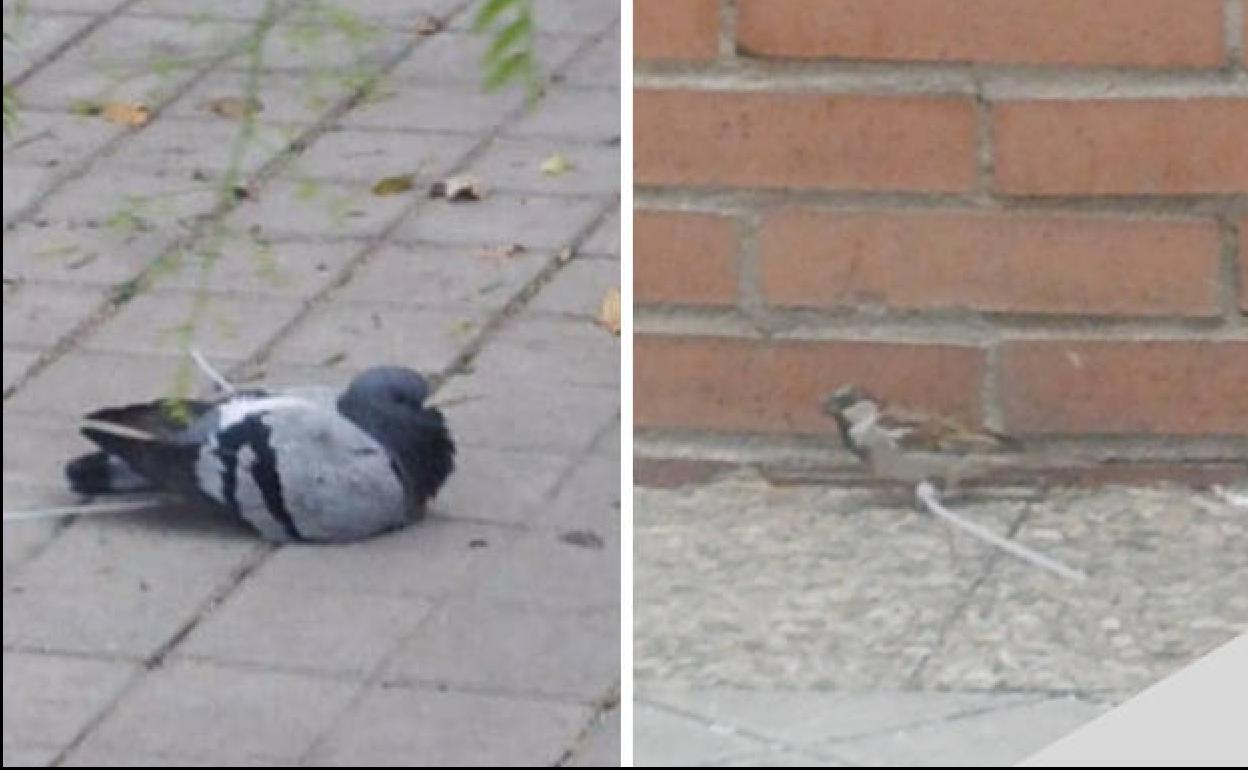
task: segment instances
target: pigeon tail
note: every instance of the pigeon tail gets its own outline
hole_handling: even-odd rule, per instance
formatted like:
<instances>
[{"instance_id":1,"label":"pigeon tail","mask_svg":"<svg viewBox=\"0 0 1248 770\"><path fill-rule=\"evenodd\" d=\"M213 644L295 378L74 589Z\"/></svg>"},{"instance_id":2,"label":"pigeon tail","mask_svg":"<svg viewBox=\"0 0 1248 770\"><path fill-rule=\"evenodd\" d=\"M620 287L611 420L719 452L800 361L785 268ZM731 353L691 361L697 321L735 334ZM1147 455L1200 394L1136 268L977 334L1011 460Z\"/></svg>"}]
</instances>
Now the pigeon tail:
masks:
<instances>
[{"instance_id":1,"label":"pigeon tail","mask_svg":"<svg viewBox=\"0 0 1248 770\"><path fill-rule=\"evenodd\" d=\"M97 451L80 456L68 462L65 467L65 475L72 491L87 495L149 491L155 488L152 483L135 472L121 460L101 451Z\"/></svg>"}]
</instances>

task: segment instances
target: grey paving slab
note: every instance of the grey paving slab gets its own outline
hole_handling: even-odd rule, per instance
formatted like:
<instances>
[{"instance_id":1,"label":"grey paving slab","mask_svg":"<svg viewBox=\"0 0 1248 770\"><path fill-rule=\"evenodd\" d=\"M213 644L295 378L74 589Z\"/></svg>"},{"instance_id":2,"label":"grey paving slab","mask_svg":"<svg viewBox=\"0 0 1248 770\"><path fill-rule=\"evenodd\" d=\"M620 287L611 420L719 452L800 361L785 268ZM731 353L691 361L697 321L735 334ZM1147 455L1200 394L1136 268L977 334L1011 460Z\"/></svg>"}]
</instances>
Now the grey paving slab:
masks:
<instances>
[{"instance_id":1,"label":"grey paving slab","mask_svg":"<svg viewBox=\"0 0 1248 770\"><path fill-rule=\"evenodd\" d=\"M218 188L210 179L197 179L185 174L132 170L122 164L106 160L97 164L91 174L64 188L59 188L43 202L37 218L86 227L96 227L115 232L120 237L154 232L174 237L185 233L192 219L211 212L218 203Z\"/></svg>"},{"instance_id":2,"label":"grey paving slab","mask_svg":"<svg viewBox=\"0 0 1248 770\"><path fill-rule=\"evenodd\" d=\"M8 767L46 767L58 754L59 749L55 747L16 746L12 747L6 745L3 749L3 766Z\"/></svg>"},{"instance_id":3,"label":"grey paving slab","mask_svg":"<svg viewBox=\"0 0 1248 770\"><path fill-rule=\"evenodd\" d=\"M244 139L240 139L241 127L238 122L213 115L196 117L163 119L140 132L109 157L112 164L131 170L144 170L193 182L202 182L204 176L219 179L231 165L237 142L242 149L237 160L237 170L245 179L288 146L294 137L292 131L283 127L265 124L255 125Z\"/></svg>"},{"instance_id":4,"label":"grey paving slab","mask_svg":"<svg viewBox=\"0 0 1248 770\"><path fill-rule=\"evenodd\" d=\"M63 45L90 21L90 17L76 16L50 16L39 14L25 14L18 23L12 23L6 10L5 31L13 37L6 38L3 53L3 64L4 80L6 84L21 76L37 63L48 56L58 47Z\"/></svg>"},{"instance_id":5,"label":"grey paving slab","mask_svg":"<svg viewBox=\"0 0 1248 770\"><path fill-rule=\"evenodd\" d=\"M392 243L384 247L355 272L339 294L346 300L418 303L433 306L474 306L498 309L506 304L549 262L549 255L537 250L526 250L513 254L507 252L508 243L495 246Z\"/></svg>"},{"instance_id":6,"label":"grey paving slab","mask_svg":"<svg viewBox=\"0 0 1248 770\"><path fill-rule=\"evenodd\" d=\"M853 740L836 742L826 746L855 765L989 767L1011 766L1105 712L1104 706L1067 699L1048 699L1043 701L1020 705Z\"/></svg>"},{"instance_id":7,"label":"grey paving slab","mask_svg":"<svg viewBox=\"0 0 1248 770\"><path fill-rule=\"evenodd\" d=\"M595 255L599 254L613 256L618 259L620 252L621 227L620 218L618 212L605 219L584 243L582 249L586 254Z\"/></svg>"},{"instance_id":8,"label":"grey paving slab","mask_svg":"<svg viewBox=\"0 0 1248 770\"><path fill-rule=\"evenodd\" d=\"M14 286L7 287L4 293L3 322L4 328L3 337L5 344L18 344L36 347L49 347L89 316L108 295L102 288L77 285L24 281Z\"/></svg>"},{"instance_id":9,"label":"grey paving slab","mask_svg":"<svg viewBox=\"0 0 1248 770\"><path fill-rule=\"evenodd\" d=\"M561 475L571 463L566 455L535 451L497 449L489 446L468 445L459 449L457 472L449 479L445 493L441 497L442 507L450 516L512 524L527 524L541 517L540 509ZM448 424L462 435L466 432L460 423L458 406L447 415ZM489 436L482 436L482 440L489 440Z\"/></svg>"},{"instance_id":10,"label":"grey paving slab","mask_svg":"<svg viewBox=\"0 0 1248 770\"><path fill-rule=\"evenodd\" d=\"M123 752L127 754L157 754L216 759L223 763L243 761L293 762L310 746L314 739L336 719L359 688L351 682L285 673L234 668L190 661L175 661L146 677L132 694L121 702L83 743L83 752Z\"/></svg>"},{"instance_id":11,"label":"grey paving slab","mask_svg":"<svg viewBox=\"0 0 1248 770\"><path fill-rule=\"evenodd\" d=\"M571 767L604 767L621 765L621 720L620 711L618 707L600 716L595 724L591 726L588 733L572 753L565 765Z\"/></svg>"},{"instance_id":12,"label":"grey paving slab","mask_svg":"<svg viewBox=\"0 0 1248 770\"><path fill-rule=\"evenodd\" d=\"M561 383L619 389L620 339L590 320L553 318L527 314L516 318L499 332L492 343L476 360L475 369L481 376L491 378L518 377L532 384Z\"/></svg>"},{"instance_id":13,"label":"grey paving slab","mask_svg":"<svg viewBox=\"0 0 1248 770\"><path fill-rule=\"evenodd\" d=\"M4 642L6 646L85 653L107 653L139 658L152 654L193 618L218 584L223 583L248 557L256 544L240 528L194 519L176 520L168 515L156 526L146 514L117 515L107 522L95 520L70 526L4 585ZM170 531L178 531L179 537L169 537Z\"/></svg>"},{"instance_id":14,"label":"grey paving slab","mask_svg":"<svg viewBox=\"0 0 1248 770\"><path fill-rule=\"evenodd\" d=\"M334 69L314 69L289 72L265 72L256 84L257 89L253 96L260 108L256 116L258 123L306 128L321 118L336 103L351 93L354 83ZM209 74L188 89L169 105L167 112L170 116L201 119L226 120L211 112L212 102L226 98L247 98L250 76L245 70L217 70ZM236 63L239 68L246 66L240 56Z\"/></svg>"},{"instance_id":15,"label":"grey paving slab","mask_svg":"<svg viewBox=\"0 0 1248 770\"><path fill-rule=\"evenodd\" d=\"M564 33L593 33L602 32L618 21L620 14L620 3L616 0L585 0L575 3L564 3L557 0L537 0L534 4L534 17L539 30Z\"/></svg>"},{"instance_id":16,"label":"grey paving slab","mask_svg":"<svg viewBox=\"0 0 1248 770\"><path fill-rule=\"evenodd\" d=\"M403 195L377 197L368 192L371 185L322 182L309 184L305 177L295 171L288 177L280 177L259 190L257 199L244 201L227 220L230 227L246 231L255 231L268 238L285 236L351 238L373 237L403 212L411 200Z\"/></svg>"},{"instance_id":17,"label":"grey paving slab","mask_svg":"<svg viewBox=\"0 0 1248 770\"><path fill-rule=\"evenodd\" d=\"M620 136L621 130L619 93L614 87L598 89L574 87L559 87L551 90L544 95L541 107L533 110L506 130L506 135L518 137L538 136L543 137L565 137L590 141L605 141Z\"/></svg>"},{"instance_id":18,"label":"grey paving slab","mask_svg":"<svg viewBox=\"0 0 1248 770\"><path fill-rule=\"evenodd\" d=\"M296 7L295 12L276 24L272 33L266 37L261 56L265 67L271 69L333 69L350 72L361 79L374 71L384 62L400 53L411 41L411 35L383 24L378 20L351 21L341 24L334 23L329 3L319 7L310 4ZM299 12L299 7L307 8L307 15Z\"/></svg>"},{"instance_id":19,"label":"grey paving slab","mask_svg":"<svg viewBox=\"0 0 1248 770\"><path fill-rule=\"evenodd\" d=\"M41 220L37 222L21 222L4 235L5 278L71 282L79 284L112 286L131 279L171 249L176 235L153 228L141 229L107 225L101 222Z\"/></svg>"},{"instance_id":20,"label":"grey paving slab","mask_svg":"<svg viewBox=\"0 0 1248 770\"><path fill-rule=\"evenodd\" d=\"M21 376L38 357L38 352L33 350L12 348L6 345L3 354L3 387L7 389Z\"/></svg>"},{"instance_id":21,"label":"grey paving slab","mask_svg":"<svg viewBox=\"0 0 1248 770\"><path fill-rule=\"evenodd\" d=\"M588 707L542 700L480 694L379 687L370 691L360 707L339 722L309 758L309 764L332 766L408 766L417 760L435 767L462 762L464 757L472 757L483 766L536 766L553 764L563 750L554 748L570 744L593 713ZM420 725L422 729L411 729L412 724Z\"/></svg>"},{"instance_id":22,"label":"grey paving slab","mask_svg":"<svg viewBox=\"0 0 1248 770\"><path fill-rule=\"evenodd\" d=\"M126 10L129 15L152 15L189 17L193 19L222 18L253 20L261 18L265 11L266 3L261 0L217 0L210 2L206 0L142 0ZM274 5L279 8L289 5L289 0L277 0Z\"/></svg>"},{"instance_id":23,"label":"grey paving slab","mask_svg":"<svg viewBox=\"0 0 1248 770\"><path fill-rule=\"evenodd\" d=\"M179 648L177 655L219 661L257 664L270 669L296 669L364 676L394 647L424 620L433 605L427 600L411 597L383 596L340 591L325 585L312 590L291 582L256 581L245 584L203 621Z\"/></svg>"},{"instance_id":24,"label":"grey paving slab","mask_svg":"<svg viewBox=\"0 0 1248 770\"><path fill-rule=\"evenodd\" d=\"M416 183L411 193L396 197L406 200L416 197L424 197L432 183L446 174L460 156L467 152L477 140L473 135L454 135L439 133L419 133L373 129L366 130L344 128L328 131L297 159L293 173L307 179L335 179L359 182L366 190L381 179L408 174L416 175Z\"/></svg>"},{"instance_id":25,"label":"grey paving slab","mask_svg":"<svg viewBox=\"0 0 1248 770\"><path fill-rule=\"evenodd\" d=\"M526 139L500 139L494 142L473 169L485 180L503 190L566 196L609 195L614 189L610 180L620 172L620 158L618 146L608 142L586 143L564 138L553 137ZM542 172L542 164L555 156L560 156L568 165L568 171L554 175Z\"/></svg>"},{"instance_id":26,"label":"grey paving slab","mask_svg":"<svg viewBox=\"0 0 1248 770\"><path fill-rule=\"evenodd\" d=\"M765 751L769 748L765 743L720 729L715 731L705 722L665 709L638 702L633 709L634 741L633 757L635 766L689 766L711 764L717 760Z\"/></svg>"},{"instance_id":27,"label":"grey paving slab","mask_svg":"<svg viewBox=\"0 0 1248 770\"><path fill-rule=\"evenodd\" d=\"M6 223L35 201L41 193L50 190L56 179L57 175L54 169L35 167L19 167L5 173L3 185L3 213Z\"/></svg>"},{"instance_id":28,"label":"grey paving slab","mask_svg":"<svg viewBox=\"0 0 1248 770\"><path fill-rule=\"evenodd\" d=\"M138 672L138 665L131 662L5 652L3 658L4 690L4 741L6 746L15 740L30 744L60 746L72 740L117 697Z\"/></svg>"},{"instance_id":29,"label":"grey paving slab","mask_svg":"<svg viewBox=\"0 0 1248 770\"><path fill-rule=\"evenodd\" d=\"M84 159L123 131L122 127L92 117L61 112L45 112L24 108L18 112L18 122L11 134L5 134L3 156L5 164L27 165L52 169L65 168Z\"/></svg>"},{"instance_id":30,"label":"grey paving slab","mask_svg":"<svg viewBox=\"0 0 1248 770\"><path fill-rule=\"evenodd\" d=\"M621 284L621 269L619 264L610 260L577 258L561 271L543 291L539 293L530 306L532 310L578 316L587 319L597 319L603 299L611 288L619 288Z\"/></svg>"},{"instance_id":31,"label":"grey paving slab","mask_svg":"<svg viewBox=\"0 0 1248 770\"><path fill-rule=\"evenodd\" d=\"M335 279L338 273L362 248L360 244L348 242L273 241L244 232L232 232L222 242L219 249L204 253L196 250L183 251L177 260L166 262L171 268L160 270L151 280L152 289L178 289L195 292L205 287L210 292L297 298L310 297Z\"/></svg>"},{"instance_id":32,"label":"grey paving slab","mask_svg":"<svg viewBox=\"0 0 1248 770\"><path fill-rule=\"evenodd\" d=\"M411 366L420 371L438 371L450 365L460 349L484 323L486 311L476 308L424 308L412 305L353 302L340 302L319 307L291 334L283 339L272 354L272 360L281 363L329 363L355 372L373 362L384 361Z\"/></svg>"},{"instance_id":33,"label":"grey paving slab","mask_svg":"<svg viewBox=\"0 0 1248 770\"><path fill-rule=\"evenodd\" d=\"M478 64L488 45L488 40L482 36L472 34L460 29L439 34L425 41L391 73L394 79L428 83L453 83L468 88L479 88ZM535 39L538 65L541 71L549 72L567 60L584 44L585 38L572 35L556 35L538 34Z\"/></svg>"},{"instance_id":34,"label":"grey paving slab","mask_svg":"<svg viewBox=\"0 0 1248 770\"><path fill-rule=\"evenodd\" d=\"M384 672L382 682L432 682L459 689L484 689L521 694L537 694L592 703L601 698L619 677L619 614L617 608L591 612L549 610L528 604L468 599L448 601L440 606L402 646Z\"/></svg>"},{"instance_id":35,"label":"grey paving slab","mask_svg":"<svg viewBox=\"0 0 1248 770\"><path fill-rule=\"evenodd\" d=\"M505 553L498 563L478 573L472 583L472 590L479 596L497 601L523 603L546 609L586 611L618 612L620 589L620 551L618 534L602 533L602 547L571 541L560 532L543 530L526 533L505 546Z\"/></svg>"},{"instance_id":36,"label":"grey paving slab","mask_svg":"<svg viewBox=\"0 0 1248 770\"><path fill-rule=\"evenodd\" d=\"M298 312L300 305L296 301L269 297L259 304L254 297L231 294L210 294L204 304L194 291L169 290L144 293L129 302L83 341L84 349L138 354L178 356L189 344L213 359L242 359L277 332L282 325Z\"/></svg>"},{"instance_id":37,"label":"grey paving slab","mask_svg":"<svg viewBox=\"0 0 1248 770\"><path fill-rule=\"evenodd\" d=\"M617 34L609 34L604 36L587 51L573 61L567 68L564 75L565 82L576 85L593 86L613 86L620 81L621 58L620 39Z\"/></svg>"},{"instance_id":38,"label":"grey paving slab","mask_svg":"<svg viewBox=\"0 0 1248 770\"><path fill-rule=\"evenodd\" d=\"M409 83L390 77L377 87L375 97L348 112L338 123L345 127L417 131L485 132L497 126L524 102L524 95L513 91L485 92L453 85Z\"/></svg>"},{"instance_id":39,"label":"grey paving slab","mask_svg":"<svg viewBox=\"0 0 1248 770\"><path fill-rule=\"evenodd\" d=\"M419 210L399 228L398 238L448 244L499 245L501 234L497 224L500 220L509 222L508 237L503 243L515 243L530 249L554 249L567 243L602 210L604 204L593 200L570 200L558 197L530 195L524 196L499 192L477 202L452 203L434 201Z\"/></svg>"}]
</instances>

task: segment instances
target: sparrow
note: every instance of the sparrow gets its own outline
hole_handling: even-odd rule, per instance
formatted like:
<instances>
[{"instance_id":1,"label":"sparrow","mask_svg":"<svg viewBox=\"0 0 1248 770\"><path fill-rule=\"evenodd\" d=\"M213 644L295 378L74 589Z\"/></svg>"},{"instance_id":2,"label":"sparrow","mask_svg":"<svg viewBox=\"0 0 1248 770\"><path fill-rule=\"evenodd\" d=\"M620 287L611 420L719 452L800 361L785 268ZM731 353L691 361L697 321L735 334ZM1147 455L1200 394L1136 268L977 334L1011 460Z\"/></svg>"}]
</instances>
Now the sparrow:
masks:
<instances>
[{"instance_id":1,"label":"sparrow","mask_svg":"<svg viewBox=\"0 0 1248 770\"><path fill-rule=\"evenodd\" d=\"M100 449L67 462L65 473L71 490L90 495L152 491L170 493L204 504L224 515L243 521L268 541L349 542L397 529L422 517L428 501L436 495L454 469L455 445L440 409L427 404L429 385L421 375L405 367L377 366L360 373L343 392L316 386L275 390L231 391L214 401L182 401L190 419L179 419L167 399L103 409L88 414L80 432Z\"/></svg>"},{"instance_id":2,"label":"sparrow","mask_svg":"<svg viewBox=\"0 0 1248 770\"><path fill-rule=\"evenodd\" d=\"M824 411L834 420L844 446L863 462L878 478L915 483L930 481L950 485L985 472L1004 462L1001 453L1016 451L1021 447L1015 439L987 429L969 427L951 418L888 406L856 385L846 385L833 392L823 402Z\"/></svg>"}]
</instances>

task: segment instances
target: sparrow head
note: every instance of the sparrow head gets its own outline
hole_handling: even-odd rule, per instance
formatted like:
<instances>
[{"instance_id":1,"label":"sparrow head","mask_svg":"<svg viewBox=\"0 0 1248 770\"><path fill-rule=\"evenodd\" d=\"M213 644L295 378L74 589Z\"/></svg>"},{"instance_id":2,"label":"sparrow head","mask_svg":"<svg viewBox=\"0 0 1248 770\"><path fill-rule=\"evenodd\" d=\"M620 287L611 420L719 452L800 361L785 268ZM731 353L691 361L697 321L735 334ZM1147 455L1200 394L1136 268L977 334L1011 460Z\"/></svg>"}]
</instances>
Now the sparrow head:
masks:
<instances>
[{"instance_id":1,"label":"sparrow head","mask_svg":"<svg viewBox=\"0 0 1248 770\"><path fill-rule=\"evenodd\" d=\"M864 390L853 384L847 384L842 386L825 398L823 406L826 413L833 416L841 414L860 402L871 400Z\"/></svg>"}]
</instances>

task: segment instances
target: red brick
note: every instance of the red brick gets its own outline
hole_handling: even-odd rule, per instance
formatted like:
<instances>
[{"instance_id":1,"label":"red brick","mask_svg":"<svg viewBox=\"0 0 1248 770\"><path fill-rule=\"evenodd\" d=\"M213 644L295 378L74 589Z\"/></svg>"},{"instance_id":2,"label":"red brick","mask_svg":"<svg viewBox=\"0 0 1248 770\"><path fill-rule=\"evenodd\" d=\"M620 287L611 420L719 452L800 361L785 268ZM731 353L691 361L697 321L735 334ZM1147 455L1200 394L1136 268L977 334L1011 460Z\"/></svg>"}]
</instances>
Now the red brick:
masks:
<instances>
[{"instance_id":1,"label":"red brick","mask_svg":"<svg viewBox=\"0 0 1248 770\"><path fill-rule=\"evenodd\" d=\"M785 208L767 216L760 236L763 293L774 304L807 307L883 306L911 310L970 309L975 311L1096 315L1216 315L1219 311L1220 234L1214 222L1134 221L1085 217L947 213L825 212Z\"/></svg>"},{"instance_id":2,"label":"red brick","mask_svg":"<svg viewBox=\"0 0 1248 770\"><path fill-rule=\"evenodd\" d=\"M919 61L950 61L1108 66L1215 67L1225 63L1222 0L836 0L739 0L737 31L739 47L745 52L771 57Z\"/></svg>"},{"instance_id":3,"label":"red brick","mask_svg":"<svg viewBox=\"0 0 1248 770\"><path fill-rule=\"evenodd\" d=\"M738 240L734 222L729 218L711 214L653 211L639 211L634 214L634 296L637 302L665 302L704 305L735 305L738 292L737 251Z\"/></svg>"},{"instance_id":4,"label":"red brick","mask_svg":"<svg viewBox=\"0 0 1248 770\"><path fill-rule=\"evenodd\" d=\"M640 184L808 189L909 190L962 191L972 187L976 173L976 117L972 103L965 98L844 96L803 93L702 92L683 90L639 90L634 98L635 181Z\"/></svg>"},{"instance_id":5,"label":"red brick","mask_svg":"<svg viewBox=\"0 0 1248 770\"><path fill-rule=\"evenodd\" d=\"M1022 195L1066 195L1248 193L1248 157L1244 137L1248 135L1248 99L1195 99L1187 100L1019 101L995 105L996 188L1003 192Z\"/></svg>"},{"instance_id":6,"label":"red brick","mask_svg":"<svg viewBox=\"0 0 1248 770\"><path fill-rule=\"evenodd\" d=\"M634 58L638 60L650 59L693 60L714 58L718 54L719 0L634 0Z\"/></svg>"},{"instance_id":7,"label":"red brick","mask_svg":"<svg viewBox=\"0 0 1248 770\"><path fill-rule=\"evenodd\" d=\"M1248 435L1248 342L1129 341L1125 342L1046 341L1011 343L1002 348L1001 389L1007 429L1027 433L1064 434L1101 434Z\"/></svg>"},{"instance_id":8,"label":"red brick","mask_svg":"<svg viewBox=\"0 0 1248 770\"><path fill-rule=\"evenodd\" d=\"M831 341L760 341L715 337L678 337L639 335L634 339L634 420L636 426L773 433L828 434L836 429L820 408L821 399L843 384L856 383L893 402L937 411L965 419L980 419L978 396L984 368L984 352L977 348L950 345Z\"/></svg>"}]
</instances>

